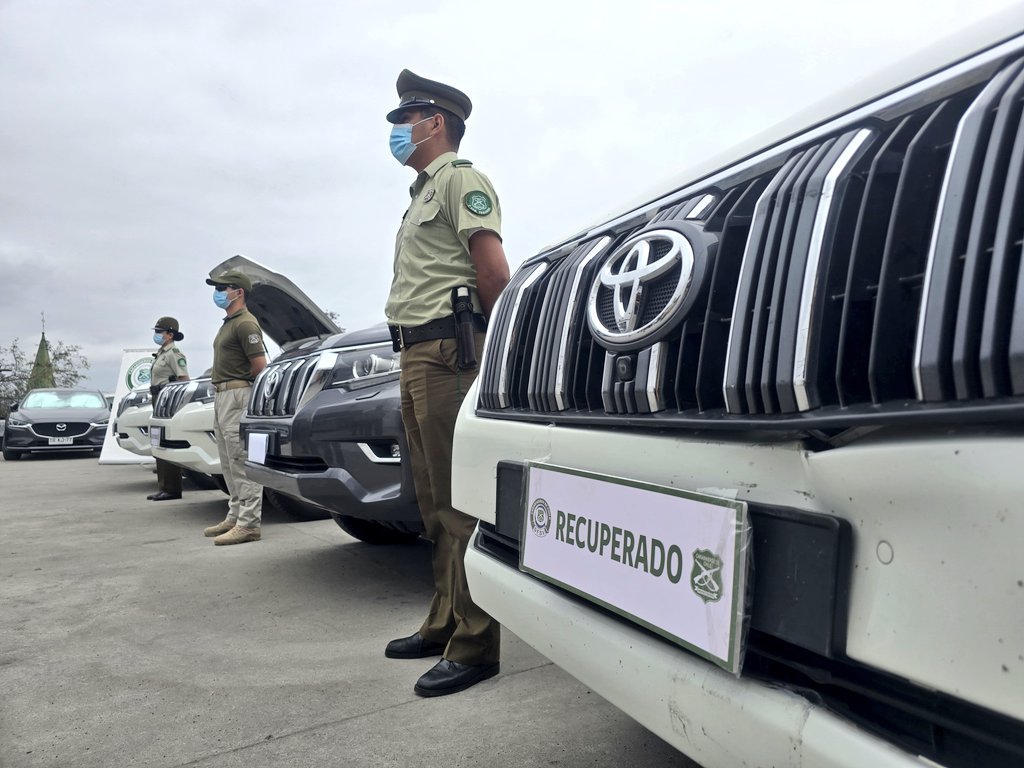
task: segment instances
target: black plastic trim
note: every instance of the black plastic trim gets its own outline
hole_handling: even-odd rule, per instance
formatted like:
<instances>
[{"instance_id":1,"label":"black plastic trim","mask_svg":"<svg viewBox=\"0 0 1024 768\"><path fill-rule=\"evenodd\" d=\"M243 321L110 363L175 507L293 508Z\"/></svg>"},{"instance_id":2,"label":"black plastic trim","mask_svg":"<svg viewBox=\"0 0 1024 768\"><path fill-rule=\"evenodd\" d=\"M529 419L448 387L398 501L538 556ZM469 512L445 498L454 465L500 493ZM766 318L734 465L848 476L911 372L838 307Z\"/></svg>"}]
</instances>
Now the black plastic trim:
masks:
<instances>
[{"instance_id":1,"label":"black plastic trim","mask_svg":"<svg viewBox=\"0 0 1024 768\"><path fill-rule=\"evenodd\" d=\"M707 412L679 413L660 412L652 414L608 415L601 413L536 413L514 409L494 410L478 409L477 416L499 420L610 429L621 427L652 429L717 430L755 432L781 432L794 433L868 426L915 425L939 424L943 425L1024 423L1024 401L1017 399L992 399L981 402L921 403L915 400L906 400L879 406L864 404L847 407L833 406L820 408L812 412L771 415L730 414L720 410Z\"/></svg>"}]
</instances>

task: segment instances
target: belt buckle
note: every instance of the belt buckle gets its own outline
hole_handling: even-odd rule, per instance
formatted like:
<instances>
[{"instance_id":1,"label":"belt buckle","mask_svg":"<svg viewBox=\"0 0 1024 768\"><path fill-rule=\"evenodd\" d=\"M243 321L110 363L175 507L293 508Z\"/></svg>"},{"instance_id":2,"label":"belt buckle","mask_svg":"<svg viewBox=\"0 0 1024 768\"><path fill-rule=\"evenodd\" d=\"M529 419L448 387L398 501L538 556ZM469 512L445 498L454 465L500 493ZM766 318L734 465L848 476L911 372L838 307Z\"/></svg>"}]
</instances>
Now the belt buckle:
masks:
<instances>
[{"instance_id":1,"label":"belt buckle","mask_svg":"<svg viewBox=\"0 0 1024 768\"><path fill-rule=\"evenodd\" d=\"M403 326L399 325L398 326L399 345L401 350L407 349L408 345L404 336L404 330Z\"/></svg>"}]
</instances>

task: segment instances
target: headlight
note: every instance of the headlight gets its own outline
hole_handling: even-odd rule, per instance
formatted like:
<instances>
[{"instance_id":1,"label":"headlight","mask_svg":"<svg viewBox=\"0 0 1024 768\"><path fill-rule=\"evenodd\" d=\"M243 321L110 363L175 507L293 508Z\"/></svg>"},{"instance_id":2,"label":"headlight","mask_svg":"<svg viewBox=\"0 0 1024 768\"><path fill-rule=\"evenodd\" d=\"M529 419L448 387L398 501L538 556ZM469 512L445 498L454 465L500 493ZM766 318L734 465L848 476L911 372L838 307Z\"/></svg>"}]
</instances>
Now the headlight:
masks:
<instances>
[{"instance_id":1,"label":"headlight","mask_svg":"<svg viewBox=\"0 0 1024 768\"><path fill-rule=\"evenodd\" d=\"M394 352L389 343L366 347L338 350L336 360L328 382L325 386L329 388L337 388L356 389L375 385L384 381L396 379L400 372L400 353Z\"/></svg>"},{"instance_id":2,"label":"headlight","mask_svg":"<svg viewBox=\"0 0 1024 768\"><path fill-rule=\"evenodd\" d=\"M119 404L117 414L119 417L128 407L140 407L148 404L151 400L151 396L148 390L131 392L124 397Z\"/></svg>"},{"instance_id":3,"label":"headlight","mask_svg":"<svg viewBox=\"0 0 1024 768\"><path fill-rule=\"evenodd\" d=\"M106 426L109 424L109 417L102 419L92 422L91 421L91 426L95 427Z\"/></svg>"},{"instance_id":4,"label":"headlight","mask_svg":"<svg viewBox=\"0 0 1024 768\"><path fill-rule=\"evenodd\" d=\"M16 412L11 412L7 419L7 424L11 426L23 426L28 424L29 420L21 416Z\"/></svg>"},{"instance_id":5,"label":"headlight","mask_svg":"<svg viewBox=\"0 0 1024 768\"><path fill-rule=\"evenodd\" d=\"M204 403L213 402L215 398L215 389L211 380L198 380L194 382L195 388L191 390L187 402L199 402Z\"/></svg>"}]
</instances>

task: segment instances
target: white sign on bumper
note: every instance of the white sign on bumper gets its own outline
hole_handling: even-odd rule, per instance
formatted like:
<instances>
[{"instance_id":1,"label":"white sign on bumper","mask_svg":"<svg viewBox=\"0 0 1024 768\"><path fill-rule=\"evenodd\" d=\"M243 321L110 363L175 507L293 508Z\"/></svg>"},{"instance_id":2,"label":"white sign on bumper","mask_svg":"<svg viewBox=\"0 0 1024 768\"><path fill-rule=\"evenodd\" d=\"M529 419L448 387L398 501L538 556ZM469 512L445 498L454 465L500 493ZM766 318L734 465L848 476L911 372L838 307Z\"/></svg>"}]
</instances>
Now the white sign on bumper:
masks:
<instances>
[{"instance_id":1,"label":"white sign on bumper","mask_svg":"<svg viewBox=\"0 0 1024 768\"><path fill-rule=\"evenodd\" d=\"M673 641L737 675L741 668L749 533L746 503L540 463L527 465L527 488L520 563L521 569L605 607Z\"/></svg>"}]
</instances>

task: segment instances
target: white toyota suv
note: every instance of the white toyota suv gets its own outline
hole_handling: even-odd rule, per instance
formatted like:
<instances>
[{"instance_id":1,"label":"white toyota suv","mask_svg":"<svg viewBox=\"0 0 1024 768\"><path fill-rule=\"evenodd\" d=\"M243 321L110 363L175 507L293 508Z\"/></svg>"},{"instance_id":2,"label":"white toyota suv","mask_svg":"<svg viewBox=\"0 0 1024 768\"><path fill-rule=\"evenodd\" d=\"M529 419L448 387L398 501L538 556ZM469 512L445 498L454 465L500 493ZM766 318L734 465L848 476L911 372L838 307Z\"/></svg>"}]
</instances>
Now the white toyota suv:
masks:
<instances>
[{"instance_id":1,"label":"white toyota suv","mask_svg":"<svg viewBox=\"0 0 1024 768\"><path fill-rule=\"evenodd\" d=\"M152 413L152 403L149 387L131 391L121 400L118 406L114 432L119 446L132 453L146 457L152 456L149 431L149 423Z\"/></svg>"},{"instance_id":2,"label":"white toyota suv","mask_svg":"<svg viewBox=\"0 0 1024 768\"><path fill-rule=\"evenodd\" d=\"M1019 6L873 81L722 159L706 163L661 195L534 256L515 273L491 319L481 372L458 417L454 455L453 504L481 520L465 560L473 597L515 634L703 766L991 767L1024 765L1024 232L1024 13Z\"/></svg>"}]
</instances>

